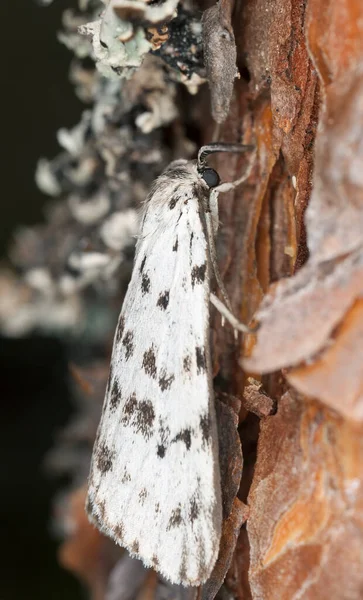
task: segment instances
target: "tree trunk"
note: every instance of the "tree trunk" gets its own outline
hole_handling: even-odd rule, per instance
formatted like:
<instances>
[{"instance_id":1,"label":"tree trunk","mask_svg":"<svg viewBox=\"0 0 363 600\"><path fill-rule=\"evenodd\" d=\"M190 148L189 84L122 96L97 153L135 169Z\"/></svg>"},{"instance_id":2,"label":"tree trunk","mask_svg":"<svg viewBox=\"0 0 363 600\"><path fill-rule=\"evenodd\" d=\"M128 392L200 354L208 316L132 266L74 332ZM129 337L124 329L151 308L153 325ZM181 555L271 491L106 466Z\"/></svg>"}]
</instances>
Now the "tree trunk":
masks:
<instances>
[{"instance_id":1,"label":"tree trunk","mask_svg":"<svg viewBox=\"0 0 363 600\"><path fill-rule=\"evenodd\" d=\"M84 403L77 426L73 425L51 460L58 469L66 443L72 447L73 457L62 469L73 474L78 442L87 443L87 457L77 458L76 490L68 494L67 509L59 519L64 525L70 517L75 526L60 549L60 562L87 584L92 600L159 597L204 598L231 596L237 600L361 600L363 587L363 376L360 344L363 340L363 30L363 2L353 0L235 0L232 17L240 79L236 80L227 120L216 126L211 116L210 99L204 87L194 100L180 86L163 79L152 57L145 75L140 69L133 83L123 85L123 101L107 107L112 115L101 134L92 133L92 153L88 135L84 134L92 176L86 185L105 185L110 193L130 193L121 210L137 207L157 174L173 158L192 154L189 138L206 143L217 137L219 141L252 145L254 150L244 155L220 154L211 160L224 181L233 182L250 168L246 182L219 197L220 228L217 240L218 265L236 317L257 330L237 338L232 328L222 325L220 315L212 308L211 346L219 428L224 511L220 557L209 581L200 591L168 586L90 525L84 513L86 475L108 373L111 339L132 263L126 251L117 282L122 281L117 295L111 284L107 298L98 286L97 301L82 289L73 295L70 309L87 322L93 360L81 369L71 366ZM63 166L53 163L50 171L63 193L63 208L44 230L37 232L47 268L54 279L64 267L67 241L72 232L70 247L80 239L80 227L64 208L73 186L65 182ZM193 63L196 53L192 44L183 50L183 66L177 78L192 87L201 74ZM169 24L161 30L147 28L156 53L174 67L181 59L178 53L163 52ZM13 252L14 261L30 272L38 252L24 239ZM127 109L139 124L126 143L117 129ZM112 314L113 324L97 333L92 311L97 304L98 317ZM92 73L87 81L72 73L85 98L92 99ZM128 167L128 179L117 178L127 162L137 155L141 168ZM230 98L224 98L222 113L216 110L216 89L210 80L214 115L221 115ZM9 329L12 301L0 316ZM21 285L40 290L33 276ZM233 3L221 2L228 17ZM53 296L52 307L64 315ZM155 102L159 104L161 116L156 120ZM35 316L44 325L44 311ZM156 163L149 156L159 151ZM96 350L102 345L101 361ZM150 87L155 78L157 91Z\"/></svg>"}]
</instances>

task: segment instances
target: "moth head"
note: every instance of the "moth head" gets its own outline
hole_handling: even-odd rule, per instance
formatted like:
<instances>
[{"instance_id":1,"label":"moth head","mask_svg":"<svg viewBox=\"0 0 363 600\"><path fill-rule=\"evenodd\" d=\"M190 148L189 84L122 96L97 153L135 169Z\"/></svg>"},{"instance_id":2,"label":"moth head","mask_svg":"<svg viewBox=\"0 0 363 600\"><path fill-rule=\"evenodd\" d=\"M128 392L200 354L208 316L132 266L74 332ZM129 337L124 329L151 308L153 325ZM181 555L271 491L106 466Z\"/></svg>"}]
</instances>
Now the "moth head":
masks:
<instances>
[{"instance_id":1,"label":"moth head","mask_svg":"<svg viewBox=\"0 0 363 600\"><path fill-rule=\"evenodd\" d=\"M200 174L202 178L210 189L218 186L220 183L220 178L218 174L214 169L207 167L202 170Z\"/></svg>"},{"instance_id":2,"label":"moth head","mask_svg":"<svg viewBox=\"0 0 363 600\"><path fill-rule=\"evenodd\" d=\"M207 166L206 162L209 155L219 152L226 152L239 153L247 151L254 150L254 146L248 145L226 143L220 142L216 142L201 147L198 153L197 164L197 170L200 176L209 188L216 188L220 183L220 178L217 172L213 169Z\"/></svg>"}]
</instances>

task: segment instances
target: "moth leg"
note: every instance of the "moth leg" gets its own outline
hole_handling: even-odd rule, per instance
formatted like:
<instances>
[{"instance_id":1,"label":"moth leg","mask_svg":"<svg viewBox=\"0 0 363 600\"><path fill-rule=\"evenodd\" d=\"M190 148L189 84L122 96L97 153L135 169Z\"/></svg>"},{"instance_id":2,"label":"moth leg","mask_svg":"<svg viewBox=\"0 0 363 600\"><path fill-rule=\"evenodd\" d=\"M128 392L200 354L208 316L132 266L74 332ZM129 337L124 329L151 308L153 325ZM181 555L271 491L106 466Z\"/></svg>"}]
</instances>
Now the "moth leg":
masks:
<instances>
[{"instance_id":1,"label":"moth leg","mask_svg":"<svg viewBox=\"0 0 363 600\"><path fill-rule=\"evenodd\" d=\"M239 321L233 314L229 309L215 294L211 293L210 296L210 300L213 305L220 313L223 318L228 321L235 330L245 333L254 333L257 331L257 327L255 328L250 328Z\"/></svg>"},{"instance_id":2,"label":"moth leg","mask_svg":"<svg viewBox=\"0 0 363 600\"><path fill-rule=\"evenodd\" d=\"M252 169L255 163L256 153L257 152L253 152L253 153L249 159L247 168L244 172L240 178L232 182L226 182L221 184L212 190L211 194L215 194L218 198L220 192L227 192L233 190L241 184L248 179L252 171Z\"/></svg>"},{"instance_id":3,"label":"moth leg","mask_svg":"<svg viewBox=\"0 0 363 600\"><path fill-rule=\"evenodd\" d=\"M218 198L220 192L226 192L236 188L248 178L252 170L254 163L255 152L249 162L248 167L241 177L233 182L227 183L223 183L211 190L209 200L209 210L207 210L205 216L209 251L211 262L217 283L223 297L225 303L231 313L232 313L232 309L228 294L223 282L218 266L216 249L214 240L218 227Z\"/></svg>"},{"instance_id":4,"label":"moth leg","mask_svg":"<svg viewBox=\"0 0 363 600\"><path fill-rule=\"evenodd\" d=\"M216 248L214 239L215 231L212 213L209 211L205 213L206 225L206 229L208 246L209 254L213 270L218 286L220 290L225 303L229 310L232 314L232 308L230 300L226 289L221 276L218 265L217 258Z\"/></svg>"},{"instance_id":5,"label":"moth leg","mask_svg":"<svg viewBox=\"0 0 363 600\"><path fill-rule=\"evenodd\" d=\"M241 331L245 333L251 333L254 331L242 323L233 315L232 308L227 291L224 285L219 269L217 261L216 249L214 241L213 220L211 212L207 212L205 216L206 220L206 227L208 243L209 254L215 277L225 303L220 301L215 294L211 293L210 300L220 313L222 317L222 324L224 325L224 319L228 321L231 324L235 331Z\"/></svg>"},{"instance_id":6,"label":"moth leg","mask_svg":"<svg viewBox=\"0 0 363 600\"><path fill-rule=\"evenodd\" d=\"M240 178L232 182L223 183L211 190L209 201L210 210L205 213L208 243L210 258L216 280L219 287L225 304L218 299L213 293L210 297L212 303L220 313L223 319L226 319L232 326L236 330L246 333L253 333L257 329L251 329L239 321L233 314L232 308L227 291L223 282L218 266L216 248L214 238L217 232L218 224L218 201L219 193L229 191L236 188L250 176L254 163L256 153L254 152L249 162L247 169Z\"/></svg>"},{"instance_id":7,"label":"moth leg","mask_svg":"<svg viewBox=\"0 0 363 600\"><path fill-rule=\"evenodd\" d=\"M218 204L219 194L225 192L231 191L240 185L249 178L250 175L255 162L256 152L253 153L248 162L247 168L244 172L241 177L236 180L232 182L226 182L219 184L216 188L211 189L208 204L209 208L212 213L213 231L215 236L217 233L219 221L218 220Z\"/></svg>"}]
</instances>

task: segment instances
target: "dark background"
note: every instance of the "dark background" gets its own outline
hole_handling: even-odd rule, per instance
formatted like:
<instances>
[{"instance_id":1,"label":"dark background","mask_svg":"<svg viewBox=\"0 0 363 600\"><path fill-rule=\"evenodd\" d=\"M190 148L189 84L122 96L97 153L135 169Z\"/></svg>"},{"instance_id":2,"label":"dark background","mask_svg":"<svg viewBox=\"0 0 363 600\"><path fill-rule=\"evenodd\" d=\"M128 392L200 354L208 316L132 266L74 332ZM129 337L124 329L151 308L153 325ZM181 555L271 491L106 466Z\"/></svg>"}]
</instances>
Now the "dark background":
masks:
<instances>
[{"instance_id":1,"label":"dark background","mask_svg":"<svg viewBox=\"0 0 363 600\"><path fill-rule=\"evenodd\" d=\"M1 480L0 510L1 550L0 600L71 600L86 598L86 594L75 579L58 565L56 557L57 543L52 528L52 500L64 483L51 478L44 470L44 457L53 444L55 435L69 419L72 409L68 384L66 349L59 340L40 336L32 336L21 340L0 339L0 396L2 409L0 423L0 458ZM56 130L62 126L71 127L79 121L82 106L75 96L67 77L71 53L56 40L56 33L61 27L61 15L64 9L76 5L76 0L56 0L48 7L41 7L32 0L4 0L0 4L2 76L1 97L1 141L2 189L0 231L0 252L2 261L6 260L6 249L16 226L35 224L43 219L42 210L47 199L38 191L34 182L34 175L37 159L41 156L52 158L59 150L56 140Z\"/></svg>"}]
</instances>

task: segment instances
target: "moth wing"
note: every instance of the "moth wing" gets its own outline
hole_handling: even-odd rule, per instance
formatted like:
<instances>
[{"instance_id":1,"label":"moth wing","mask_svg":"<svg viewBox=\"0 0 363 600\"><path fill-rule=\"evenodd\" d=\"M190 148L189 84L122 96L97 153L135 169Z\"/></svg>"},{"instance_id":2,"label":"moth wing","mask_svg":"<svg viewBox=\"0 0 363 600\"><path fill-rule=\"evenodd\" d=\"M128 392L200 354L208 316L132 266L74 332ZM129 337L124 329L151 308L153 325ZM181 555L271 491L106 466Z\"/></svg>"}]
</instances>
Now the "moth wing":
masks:
<instances>
[{"instance_id":1,"label":"moth wing","mask_svg":"<svg viewBox=\"0 0 363 600\"><path fill-rule=\"evenodd\" d=\"M177 202L162 203L152 196L144 217L141 237L138 242L133 273L124 302L115 337L108 388L93 455L89 484L89 510L100 528L122 546L160 572L174 584L199 585L208 579L218 555L222 517L216 425L209 352L209 303L210 285L207 242L195 193L191 185L186 187Z\"/></svg>"}]
</instances>

